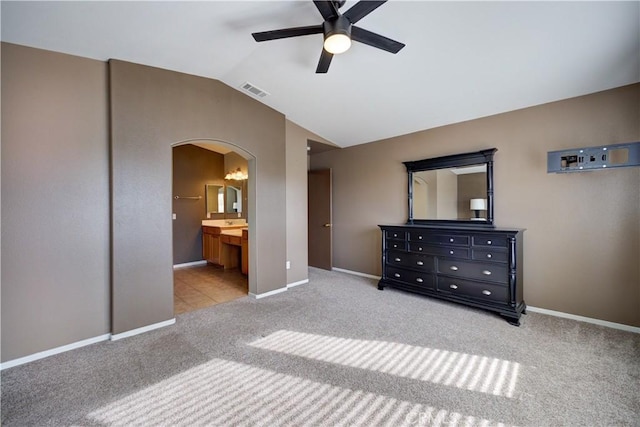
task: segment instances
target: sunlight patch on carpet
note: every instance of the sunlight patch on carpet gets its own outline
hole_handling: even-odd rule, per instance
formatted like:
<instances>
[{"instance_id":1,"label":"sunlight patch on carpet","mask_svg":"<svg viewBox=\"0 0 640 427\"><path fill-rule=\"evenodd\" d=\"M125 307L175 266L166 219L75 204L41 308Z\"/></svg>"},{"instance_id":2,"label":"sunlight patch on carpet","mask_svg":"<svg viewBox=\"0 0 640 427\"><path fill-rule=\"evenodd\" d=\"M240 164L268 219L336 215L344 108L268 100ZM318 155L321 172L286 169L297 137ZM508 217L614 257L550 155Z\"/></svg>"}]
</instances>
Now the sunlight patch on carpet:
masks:
<instances>
[{"instance_id":1,"label":"sunlight patch on carpet","mask_svg":"<svg viewBox=\"0 0 640 427\"><path fill-rule=\"evenodd\" d=\"M343 338L282 330L248 344L254 347L356 368L372 370L401 377L420 380L513 399L520 368L520 363L495 358L391 342Z\"/></svg>"},{"instance_id":2,"label":"sunlight patch on carpet","mask_svg":"<svg viewBox=\"0 0 640 427\"><path fill-rule=\"evenodd\" d=\"M505 424L446 410L396 399L372 393L334 386L243 364L219 359L213 359L114 402L87 415L89 421L103 425L118 426L149 426L160 425L183 426L206 425L263 426L316 426L320 425L373 426L499 426L506 427Z\"/></svg>"}]
</instances>

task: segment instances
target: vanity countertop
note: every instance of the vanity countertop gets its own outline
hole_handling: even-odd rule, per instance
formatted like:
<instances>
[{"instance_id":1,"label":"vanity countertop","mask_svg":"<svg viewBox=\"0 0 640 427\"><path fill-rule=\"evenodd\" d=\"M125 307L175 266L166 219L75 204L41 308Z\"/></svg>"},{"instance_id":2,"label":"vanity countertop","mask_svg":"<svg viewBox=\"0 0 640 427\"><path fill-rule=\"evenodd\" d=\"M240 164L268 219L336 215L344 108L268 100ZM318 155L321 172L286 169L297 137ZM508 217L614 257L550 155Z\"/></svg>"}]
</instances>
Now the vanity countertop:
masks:
<instances>
[{"instance_id":1,"label":"vanity countertop","mask_svg":"<svg viewBox=\"0 0 640 427\"><path fill-rule=\"evenodd\" d=\"M236 229L245 228L249 225L245 222L236 220L232 221L226 220L202 220L201 225L204 226L214 227L218 227L222 230L227 229Z\"/></svg>"}]
</instances>

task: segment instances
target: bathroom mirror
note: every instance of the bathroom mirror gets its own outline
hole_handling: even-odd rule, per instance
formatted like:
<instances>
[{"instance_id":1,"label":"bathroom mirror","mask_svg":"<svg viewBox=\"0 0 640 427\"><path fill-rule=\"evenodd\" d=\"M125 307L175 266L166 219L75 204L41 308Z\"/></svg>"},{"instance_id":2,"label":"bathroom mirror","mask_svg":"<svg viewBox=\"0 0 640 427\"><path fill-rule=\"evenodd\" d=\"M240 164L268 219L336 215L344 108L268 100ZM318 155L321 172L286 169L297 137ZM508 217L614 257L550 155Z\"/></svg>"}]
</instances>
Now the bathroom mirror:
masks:
<instances>
[{"instance_id":1,"label":"bathroom mirror","mask_svg":"<svg viewBox=\"0 0 640 427\"><path fill-rule=\"evenodd\" d=\"M233 184L226 184L226 199L225 206L226 206L225 213L242 213L242 183Z\"/></svg>"},{"instance_id":2,"label":"bathroom mirror","mask_svg":"<svg viewBox=\"0 0 640 427\"><path fill-rule=\"evenodd\" d=\"M207 214L214 213L224 213L224 185L207 184L205 185L206 211Z\"/></svg>"},{"instance_id":3,"label":"bathroom mirror","mask_svg":"<svg viewBox=\"0 0 640 427\"><path fill-rule=\"evenodd\" d=\"M494 222L493 165L493 156L497 149L493 148L487 150L408 162L404 162L408 175L408 198L409 214L407 224L437 224L441 223L492 227Z\"/></svg>"}]
</instances>

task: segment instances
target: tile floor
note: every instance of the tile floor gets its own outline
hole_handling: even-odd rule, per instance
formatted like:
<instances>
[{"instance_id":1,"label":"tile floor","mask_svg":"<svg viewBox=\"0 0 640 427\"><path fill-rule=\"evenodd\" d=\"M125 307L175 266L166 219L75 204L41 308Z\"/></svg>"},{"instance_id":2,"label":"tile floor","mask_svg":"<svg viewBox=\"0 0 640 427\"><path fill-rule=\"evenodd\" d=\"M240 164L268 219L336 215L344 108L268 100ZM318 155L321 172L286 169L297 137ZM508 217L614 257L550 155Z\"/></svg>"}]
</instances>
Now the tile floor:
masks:
<instances>
[{"instance_id":1,"label":"tile floor","mask_svg":"<svg viewBox=\"0 0 640 427\"><path fill-rule=\"evenodd\" d=\"M243 275L239 269L230 269L226 270L221 267L209 265L174 269L174 315L207 307L224 302L230 301L248 295L248 281L247 276Z\"/></svg>"}]
</instances>

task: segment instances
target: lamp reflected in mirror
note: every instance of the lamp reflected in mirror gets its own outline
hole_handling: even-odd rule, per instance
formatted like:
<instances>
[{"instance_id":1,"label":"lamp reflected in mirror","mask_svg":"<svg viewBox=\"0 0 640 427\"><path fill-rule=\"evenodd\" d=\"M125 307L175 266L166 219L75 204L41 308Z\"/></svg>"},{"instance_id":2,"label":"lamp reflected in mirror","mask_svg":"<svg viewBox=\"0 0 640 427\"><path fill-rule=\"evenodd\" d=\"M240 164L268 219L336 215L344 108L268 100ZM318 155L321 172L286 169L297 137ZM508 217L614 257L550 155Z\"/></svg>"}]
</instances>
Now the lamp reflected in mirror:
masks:
<instances>
[{"instance_id":1,"label":"lamp reflected in mirror","mask_svg":"<svg viewBox=\"0 0 640 427\"><path fill-rule=\"evenodd\" d=\"M470 200L470 210L475 212L475 216L470 219L473 220L479 221L477 220L483 221L486 219L480 216L480 211L486 211L487 209L487 204L486 199L476 198Z\"/></svg>"}]
</instances>

